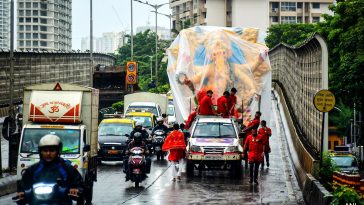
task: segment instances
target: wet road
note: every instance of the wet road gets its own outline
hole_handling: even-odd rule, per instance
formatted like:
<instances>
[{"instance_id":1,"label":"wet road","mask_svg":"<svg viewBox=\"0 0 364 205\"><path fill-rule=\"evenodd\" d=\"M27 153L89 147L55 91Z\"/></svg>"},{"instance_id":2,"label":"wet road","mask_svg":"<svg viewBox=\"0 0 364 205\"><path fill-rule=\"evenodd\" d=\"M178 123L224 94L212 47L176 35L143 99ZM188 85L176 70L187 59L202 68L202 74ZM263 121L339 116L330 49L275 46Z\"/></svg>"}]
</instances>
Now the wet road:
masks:
<instances>
[{"instance_id":1,"label":"wet road","mask_svg":"<svg viewBox=\"0 0 364 205\"><path fill-rule=\"evenodd\" d=\"M109 163L98 167L98 180L95 184L94 189L94 197L93 204L101 205L105 204L109 205L114 204L278 204L304 204L302 198L302 194L298 186L292 167L287 149L285 140L278 116L274 111L270 125L272 129L273 135L270 141L272 152L270 156L271 167L260 170L259 185L249 184L248 170L244 166L241 179L232 179L227 171L209 171L200 173L195 170L195 177L187 179L184 173L181 182L171 182L171 169L167 161L160 162L153 158L151 173L147 179L142 183L140 188L135 188L131 182L124 182L124 175L121 170L123 165L116 163ZM12 204L10 195L0 198L0 204Z\"/></svg>"}]
</instances>

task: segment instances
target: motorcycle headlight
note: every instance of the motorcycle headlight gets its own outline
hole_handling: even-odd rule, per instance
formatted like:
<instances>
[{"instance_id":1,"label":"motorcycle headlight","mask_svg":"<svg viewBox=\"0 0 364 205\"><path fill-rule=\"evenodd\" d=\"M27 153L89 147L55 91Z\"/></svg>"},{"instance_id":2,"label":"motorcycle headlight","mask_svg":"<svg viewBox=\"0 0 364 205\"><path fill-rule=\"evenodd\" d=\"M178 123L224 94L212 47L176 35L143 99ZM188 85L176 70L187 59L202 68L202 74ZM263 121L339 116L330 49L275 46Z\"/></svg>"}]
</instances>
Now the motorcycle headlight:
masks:
<instances>
[{"instance_id":1,"label":"motorcycle headlight","mask_svg":"<svg viewBox=\"0 0 364 205\"><path fill-rule=\"evenodd\" d=\"M155 135L164 135L164 132L162 131L155 131Z\"/></svg>"},{"instance_id":2,"label":"motorcycle headlight","mask_svg":"<svg viewBox=\"0 0 364 205\"><path fill-rule=\"evenodd\" d=\"M50 198L53 191L54 184L47 184L41 183L39 184L35 184L33 187L34 193L36 198L40 200L48 200Z\"/></svg>"},{"instance_id":3,"label":"motorcycle headlight","mask_svg":"<svg viewBox=\"0 0 364 205\"><path fill-rule=\"evenodd\" d=\"M202 152L202 148L200 146L192 145L190 149L192 152Z\"/></svg>"},{"instance_id":4,"label":"motorcycle headlight","mask_svg":"<svg viewBox=\"0 0 364 205\"><path fill-rule=\"evenodd\" d=\"M237 146L228 146L230 147L226 147L224 151L225 152L238 152L239 150Z\"/></svg>"}]
</instances>

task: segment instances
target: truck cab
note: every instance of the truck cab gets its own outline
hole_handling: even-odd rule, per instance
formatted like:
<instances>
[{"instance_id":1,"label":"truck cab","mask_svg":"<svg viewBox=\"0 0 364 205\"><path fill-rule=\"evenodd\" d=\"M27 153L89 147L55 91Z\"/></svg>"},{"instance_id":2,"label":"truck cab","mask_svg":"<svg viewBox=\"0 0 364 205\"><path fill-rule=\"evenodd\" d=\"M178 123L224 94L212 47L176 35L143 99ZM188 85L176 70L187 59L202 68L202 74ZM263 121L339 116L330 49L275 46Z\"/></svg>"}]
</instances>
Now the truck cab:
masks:
<instances>
[{"instance_id":1,"label":"truck cab","mask_svg":"<svg viewBox=\"0 0 364 205\"><path fill-rule=\"evenodd\" d=\"M79 171L84 180L85 188L84 194L86 202L91 203L92 199L93 183L96 179L97 169L97 133L98 111L98 90L91 88L69 84L49 83L30 86L24 88L23 124L18 155L17 172L18 179L20 179L26 168L39 161L38 146L39 140L44 136L48 134L52 134L56 135L60 138L63 145L61 156Z\"/></svg>"},{"instance_id":2,"label":"truck cab","mask_svg":"<svg viewBox=\"0 0 364 205\"><path fill-rule=\"evenodd\" d=\"M187 160L187 176L193 176L193 172L195 168L199 170L224 169L230 170L231 174L236 177L239 177L241 172L241 154L243 150L239 142L238 129L233 118L224 118L213 116L197 116L190 129L191 136L188 143L186 156Z\"/></svg>"}]
</instances>

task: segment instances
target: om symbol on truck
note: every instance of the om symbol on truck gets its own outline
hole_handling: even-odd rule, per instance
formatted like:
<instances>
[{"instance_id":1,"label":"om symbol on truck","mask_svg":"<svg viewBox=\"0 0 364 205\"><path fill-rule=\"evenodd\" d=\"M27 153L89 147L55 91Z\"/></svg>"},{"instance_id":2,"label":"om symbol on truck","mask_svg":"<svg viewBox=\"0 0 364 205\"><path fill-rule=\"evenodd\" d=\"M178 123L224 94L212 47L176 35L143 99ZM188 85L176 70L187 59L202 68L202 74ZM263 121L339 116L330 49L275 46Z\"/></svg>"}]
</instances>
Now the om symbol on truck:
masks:
<instances>
[{"instance_id":1,"label":"om symbol on truck","mask_svg":"<svg viewBox=\"0 0 364 205\"><path fill-rule=\"evenodd\" d=\"M49 109L49 113L52 113L59 112L59 106L52 106L51 109L50 111Z\"/></svg>"}]
</instances>

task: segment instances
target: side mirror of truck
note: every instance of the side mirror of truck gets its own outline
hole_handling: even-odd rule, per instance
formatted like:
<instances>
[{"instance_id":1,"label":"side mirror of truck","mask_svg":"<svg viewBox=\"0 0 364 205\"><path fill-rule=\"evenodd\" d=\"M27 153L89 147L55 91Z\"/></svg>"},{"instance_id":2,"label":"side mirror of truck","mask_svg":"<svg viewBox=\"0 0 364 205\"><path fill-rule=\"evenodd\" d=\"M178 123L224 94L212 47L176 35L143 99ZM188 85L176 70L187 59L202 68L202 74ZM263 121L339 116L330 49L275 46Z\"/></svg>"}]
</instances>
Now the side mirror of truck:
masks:
<instances>
[{"instance_id":1,"label":"side mirror of truck","mask_svg":"<svg viewBox=\"0 0 364 205\"><path fill-rule=\"evenodd\" d=\"M83 148L83 152L89 152L91 149L90 145L86 144L85 144Z\"/></svg>"}]
</instances>

